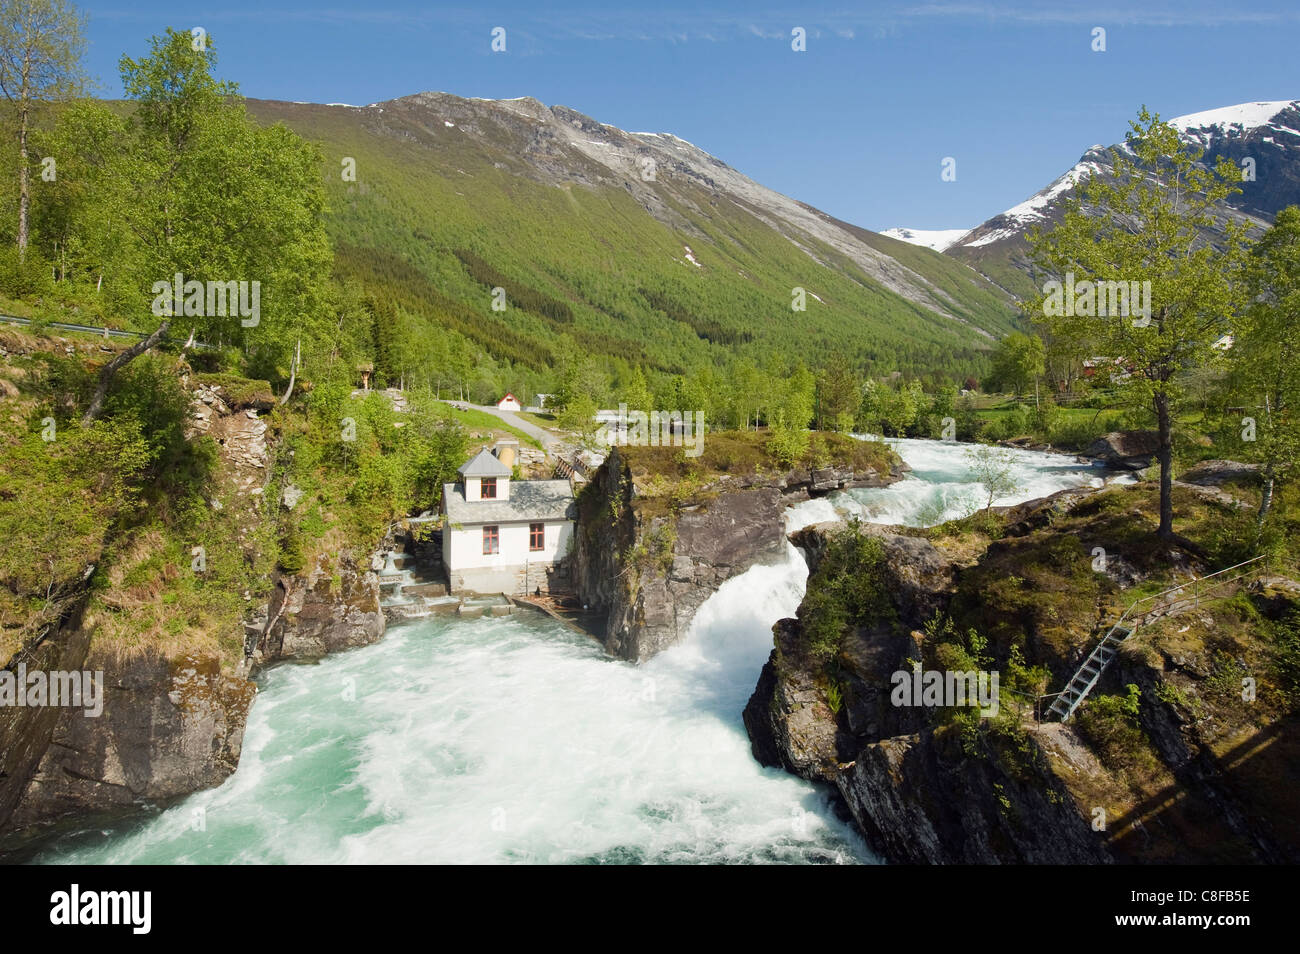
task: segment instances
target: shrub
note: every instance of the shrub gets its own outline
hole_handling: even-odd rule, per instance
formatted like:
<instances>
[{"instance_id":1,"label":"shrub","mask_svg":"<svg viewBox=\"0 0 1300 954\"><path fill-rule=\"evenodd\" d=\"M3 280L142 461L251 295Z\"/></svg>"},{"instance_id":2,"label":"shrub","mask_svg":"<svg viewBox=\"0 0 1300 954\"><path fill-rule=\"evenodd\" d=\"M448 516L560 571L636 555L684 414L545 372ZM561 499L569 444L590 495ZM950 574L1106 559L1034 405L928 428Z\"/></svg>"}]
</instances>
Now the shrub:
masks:
<instances>
[{"instance_id":1,"label":"shrub","mask_svg":"<svg viewBox=\"0 0 1300 954\"><path fill-rule=\"evenodd\" d=\"M1278 677L1280 689L1289 709L1300 707L1300 610L1292 610L1281 620L1273 624L1271 635L1275 653L1274 666Z\"/></svg>"},{"instance_id":2,"label":"shrub","mask_svg":"<svg viewBox=\"0 0 1300 954\"><path fill-rule=\"evenodd\" d=\"M36 249L28 247L26 258L21 260L16 246L5 244L0 249L0 291L14 298L29 298L49 294L54 286L50 264L42 258Z\"/></svg>"},{"instance_id":3,"label":"shrub","mask_svg":"<svg viewBox=\"0 0 1300 954\"><path fill-rule=\"evenodd\" d=\"M792 467L807 455L810 447L811 435L807 429L787 426L783 424L777 424L772 427L766 450L779 465L785 468Z\"/></svg>"},{"instance_id":4,"label":"shrub","mask_svg":"<svg viewBox=\"0 0 1300 954\"><path fill-rule=\"evenodd\" d=\"M1103 764L1116 766L1130 771L1148 769L1156 763L1145 734L1139 724L1140 690L1135 684L1128 684L1126 695L1096 695L1089 698L1075 715L1077 730L1097 752Z\"/></svg>"},{"instance_id":5,"label":"shrub","mask_svg":"<svg viewBox=\"0 0 1300 954\"><path fill-rule=\"evenodd\" d=\"M832 536L816 572L810 577L799 615L807 651L816 658L827 661L837 654L848 626L863 621L884 619L893 620L895 614L884 572L885 562L883 546L878 538L864 535L855 519L850 525Z\"/></svg>"}]
</instances>

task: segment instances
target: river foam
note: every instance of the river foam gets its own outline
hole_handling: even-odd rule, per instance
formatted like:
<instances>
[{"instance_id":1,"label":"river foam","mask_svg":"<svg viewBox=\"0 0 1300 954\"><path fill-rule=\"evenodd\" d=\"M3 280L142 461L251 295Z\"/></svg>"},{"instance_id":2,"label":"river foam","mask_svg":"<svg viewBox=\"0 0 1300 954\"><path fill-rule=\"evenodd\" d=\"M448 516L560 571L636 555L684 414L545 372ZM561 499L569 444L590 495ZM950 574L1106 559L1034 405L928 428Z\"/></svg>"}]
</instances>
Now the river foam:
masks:
<instances>
[{"instance_id":1,"label":"river foam","mask_svg":"<svg viewBox=\"0 0 1300 954\"><path fill-rule=\"evenodd\" d=\"M723 585L699 610L685 641L640 666L608 658L596 643L547 618L530 614L468 620L438 616L392 628L382 642L312 664L277 666L258 677L262 689L251 712L239 770L222 785L116 829L80 831L48 847L38 861L79 863L692 862L856 863L875 860L859 837L836 816L825 791L753 760L740 715L772 646L772 623L794 613L803 594L807 568L789 545L775 564L753 568ZM974 499L962 446L925 441L893 441L914 472L895 486L808 501L787 511L788 530L850 512L886 524L968 512ZM1018 501L1086 483L1097 473L1063 458L1017 451Z\"/></svg>"}]
</instances>

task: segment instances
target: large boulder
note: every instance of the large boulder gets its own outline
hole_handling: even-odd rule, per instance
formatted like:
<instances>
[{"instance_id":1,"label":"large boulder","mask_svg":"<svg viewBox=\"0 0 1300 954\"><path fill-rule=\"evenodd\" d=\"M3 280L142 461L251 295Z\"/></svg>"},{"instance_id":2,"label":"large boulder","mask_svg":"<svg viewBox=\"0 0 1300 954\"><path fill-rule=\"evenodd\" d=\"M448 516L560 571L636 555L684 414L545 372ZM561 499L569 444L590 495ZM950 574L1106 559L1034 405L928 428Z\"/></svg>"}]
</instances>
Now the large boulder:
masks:
<instances>
[{"instance_id":1,"label":"large boulder","mask_svg":"<svg viewBox=\"0 0 1300 954\"><path fill-rule=\"evenodd\" d=\"M1155 431L1141 430L1139 431L1116 431L1098 438L1084 452L1083 456L1097 459L1114 468L1136 471L1144 470L1152 465L1158 450L1158 435Z\"/></svg>"},{"instance_id":2,"label":"large boulder","mask_svg":"<svg viewBox=\"0 0 1300 954\"><path fill-rule=\"evenodd\" d=\"M836 778L837 786L866 840L894 864L1105 864L1111 859L1062 784L1047 768L1038 737L1029 735L1022 768L1009 773L996 757L968 758L956 731L928 730L914 734L896 736L866 745Z\"/></svg>"},{"instance_id":3,"label":"large boulder","mask_svg":"<svg viewBox=\"0 0 1300 954\"><path fill-rule=\"evenodd\" d=\"M578 597L591 612L607 614L601 638L610 654L632 661L643 661L683 639L698 608L727 580L753 566L778 559L785 549L783 512L790 504L849 487L885 486L900 479L907 466L898 460L884 473L840 467L820 469L794 468L786 472L716 474L685 502L640 494L620 447L615 446L579 498L579 520L572 562L573 585Z\"/></svg>"},{"instance_id":4,"label":"large boulder","mask_svg":"<svg viewBox=\"0 0 1300 954\"><path fill-rule=\"evenodd\" d=\"M1199 462L1180 475L1179 479L1182 483L1203 486L1219 486L1225 483L1234 483L1257 484L1260 479L1260 465L1226 460L1209 460Z\"/></svg>"},{"instance_id":5,"label":"large boulder","mask_svg":"<svg viewBox=\"0 0 1300 954\"><path fill-rule=\"evenodd\" d=\"M674 522L669 517L653 517L637 528L640 540L676 539L662 563L647 559L638 566L625 569L622 579L632 581L630 588L617 590L606 627L606 649L618 657L641 662L684 638L697 610L725 581L759 563L774 560L783 551L782 494L774 487L722 493L706 505L685 507Z\"/></svg>"}]
</instances>

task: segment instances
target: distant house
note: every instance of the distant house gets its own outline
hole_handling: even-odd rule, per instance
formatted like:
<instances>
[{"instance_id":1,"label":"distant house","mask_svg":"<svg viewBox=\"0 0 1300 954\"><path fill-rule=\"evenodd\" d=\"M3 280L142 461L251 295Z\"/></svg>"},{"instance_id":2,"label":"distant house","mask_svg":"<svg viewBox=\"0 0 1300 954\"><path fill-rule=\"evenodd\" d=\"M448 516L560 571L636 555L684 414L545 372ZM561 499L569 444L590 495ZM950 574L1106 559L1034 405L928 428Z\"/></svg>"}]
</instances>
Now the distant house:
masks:
<instances>
[{"instance_id":1,"label":"distant house","mask_svg":"<svg viewBox=\"0 0 1300 954\"><path fill-rule=\"evenodd\" d=\"M563 588L568 578L567 556L572 542L576 512L572 486L568 480L511 480L517 442L501 441L493 452L485 448L459 468L460 481L443 485L443 558L450 592L529 594L540 588L543 592Z\"/></svg>"},{"instance_id":2,"label":"distant house","mask_svg":"<svg viewBox=\"0 0 1300 954\"><path fill-rule=\"evenodd\" d=\"M1089 359L1085 359L1082 364L1082 376L1087 379L1095 378L1099 373L1106 372L1107 379L1112 383L1119 383L1132 376L1131 366L1122 358L1114 358L1102 356L1095 356Z\"/></svg>"},{"instance_id":3,"label":"distant house","mask_svg":"<svg viewBox=\"0 0 1300 954\"><path fill-rule=\"evenodd\" d=\"M522 410L522 406L519 400L512 393L508 393L496 403L499 409L511 411L518 411Z\"/></svg>"},{"instance_id":4,"label":"distant house","mask_svg":"<svg viewBox=\"0 0 1300 954\"><path fill-rule=\"evenodd\" d=\"M540 409L545 409L548 401L552 395L544 393L535 393L536 406Z\"/></svg>"}]
</instances>

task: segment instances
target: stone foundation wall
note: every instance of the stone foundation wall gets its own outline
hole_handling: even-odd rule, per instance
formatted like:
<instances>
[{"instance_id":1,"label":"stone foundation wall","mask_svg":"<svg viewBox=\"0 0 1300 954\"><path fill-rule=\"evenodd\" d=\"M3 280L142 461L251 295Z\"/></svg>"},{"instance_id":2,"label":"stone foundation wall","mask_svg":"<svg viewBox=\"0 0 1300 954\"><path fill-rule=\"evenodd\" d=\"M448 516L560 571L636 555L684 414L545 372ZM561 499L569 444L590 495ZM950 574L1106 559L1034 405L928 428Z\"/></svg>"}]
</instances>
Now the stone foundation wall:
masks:
<instances>
[{"instance_id":1,"label":"stone foundation wall","mask_svg":"<svg viewBox=\"0 0 1300 954\"><path fill-rule=\"evenodd\" d=\"M544 594L570 589L570 574L568 560L552 562L538 562L498 568L469 568L448 573L451 592L504 593L511 595L532 595L539 589Z\"/></svg>"}]
</instances>

